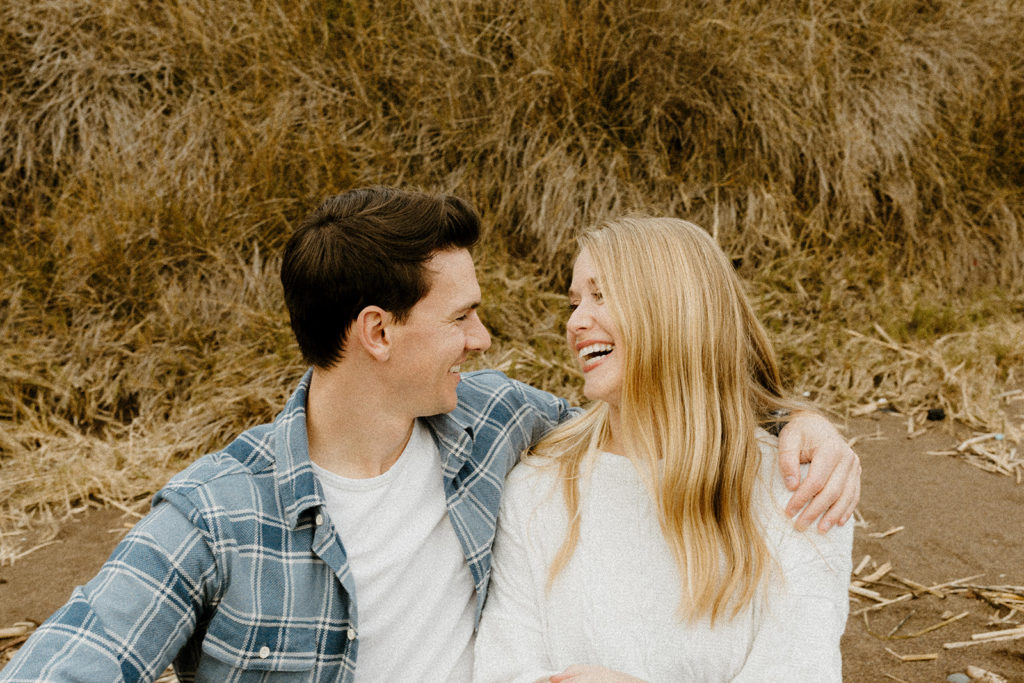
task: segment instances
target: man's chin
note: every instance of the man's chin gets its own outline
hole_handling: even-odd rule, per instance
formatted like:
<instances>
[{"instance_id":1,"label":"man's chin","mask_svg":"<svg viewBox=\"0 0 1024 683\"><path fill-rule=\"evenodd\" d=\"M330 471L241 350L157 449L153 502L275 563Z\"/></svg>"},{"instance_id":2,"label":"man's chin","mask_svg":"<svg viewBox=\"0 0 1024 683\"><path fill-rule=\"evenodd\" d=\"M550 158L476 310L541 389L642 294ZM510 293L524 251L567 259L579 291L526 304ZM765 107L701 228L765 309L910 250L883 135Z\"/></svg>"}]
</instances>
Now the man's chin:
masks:
<instances>
[{"instance_id":1,"label":"man's chin","mask_svg":"<svg viewBox=\"0 0 1024 683\"><path fill-rule=\"evenodd\" d=\"M458 398L456 393L453 390L450 395L446 397L436 405L437 411L435 414L443 414L452 412L458 406Z\"/></svg>"}]
</instances>

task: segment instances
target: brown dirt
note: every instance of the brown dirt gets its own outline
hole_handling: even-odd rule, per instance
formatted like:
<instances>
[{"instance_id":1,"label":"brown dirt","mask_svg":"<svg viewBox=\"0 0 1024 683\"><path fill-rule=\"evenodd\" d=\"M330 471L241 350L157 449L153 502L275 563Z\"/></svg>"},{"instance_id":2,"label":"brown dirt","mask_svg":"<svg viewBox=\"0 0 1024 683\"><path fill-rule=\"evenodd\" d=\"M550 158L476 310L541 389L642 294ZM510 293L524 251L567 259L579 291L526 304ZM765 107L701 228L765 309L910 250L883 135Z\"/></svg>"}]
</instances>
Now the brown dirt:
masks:
<instances>
[{"instance_id":1,"label":"brown dirt","mask_svg":"<svg viewBox=\"0 0 1024 683\"><path fill-rule=\"evenodd\" d=\"M985 573L971 584L1024 586L1024 487L1007 477L987 473L949 456L927 455L928 451L947 450L958 441L942 423L915 439L907 439L904 419L887 413L850 421L845 430L850 437L859 437L856 446L864 466L862 496L859 511L868 526L858 527L855 535L854 565L867 553L878 564L890 562L895 575L928 585ZM978 598L963 593L942 598L928 595L870 613L868 621L851 615L843 641L845 680L856 682L899 680L910 682L944 681L948 675L974 665L1000 674L1011 681L1024 681L1024 640L984 644L953 650L942 649L944 643L970 640L973 633L1009 628L1024 622L1020 613L1009 624L987 625L991 618L1006 615ZM65 526L56 542L7 567L0 567L0 627L24 620L41 621L67 599L72 587L89 579L111 552L129 519L116 510L87 511ZM869 633L886 634L909 615L897 634L911 634L967 610L969 616L918 638L886 640ZM886 648L900 654L938 654L937 660L901 663ZM890 579L878 591L891 597L907 591ZM867 535L903 525L904 530L879 540ZM851 601L851 613L872 603Z\"/></svg>"},{"instance_id":2,"label":"brown dirt","mask_svg":"<svg viewBox=\"0 0 1024 683\"><path fill-rule=\"evenodd\" d=\"M928 451L949 450L959 442L943 424L914 439L908 439L905 418L889 414L851 421L846 431L850 437L860 436L855 447L863 463L862 494L858 510L868 525L855 530L854 565L867 553L879 564L891 562L893 574L930 586L978 574L985 574L970 584L1024 586L1024 486L1005 476L988 473L948 455L928 455ZM997 673L1011 681L1024 681L1024 640L976 645L959 649L943 649L945 643L971 640L971 634L1011 628L1024 623L1022 613L1005 625L987 626L990 618L1007 614L978 599L962 594L941 598L928 595L870 613L868 623L861 617L850 616L842 643L845 681L944 681L950 673L964 672L969 664ZM888 634L903 618L910 617L896 634L912 634L968 610L969 616L918 638L886 640L870 634ZM939 654L933 661L902 662L886 651L886 647L901 655ZM877 589L890 598L908 591L892 580L893 587ZM902 525L904 530L881 539L868 536ZM872 602L851 602L851 614Z\"/></svg>"}]
</instances>

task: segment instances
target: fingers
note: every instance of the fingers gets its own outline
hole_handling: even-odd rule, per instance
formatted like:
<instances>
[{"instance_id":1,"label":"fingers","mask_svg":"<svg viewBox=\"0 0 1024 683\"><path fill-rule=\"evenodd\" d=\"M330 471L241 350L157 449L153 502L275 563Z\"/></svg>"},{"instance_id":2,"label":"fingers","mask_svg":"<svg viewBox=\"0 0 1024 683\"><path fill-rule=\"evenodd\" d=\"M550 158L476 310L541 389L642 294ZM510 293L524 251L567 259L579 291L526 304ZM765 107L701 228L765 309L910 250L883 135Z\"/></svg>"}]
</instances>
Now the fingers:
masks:
<instances>
[{"instance_id":1,"label":"fingers","mask_svg":"<svg viewBox=\"0 0 1024 683\"><path fill-rule=\"evenodd\" d=\"M562 683L578 676L581 672L581 667L578 665L571 665L561 672L550 677L550 683Z\"/></svg>"},{"instance_id":2,"label":"fingers","mask_svg":"<svg viewBox=\"0 0 1024 683\"><path fill-rule=\"evenodd\" d=\"M806 479L791 499L786 511L791 515L802 507L802 510L794 522L795 527L802 531L818 520L818 530L826 533L833 525L844 523L848 520L859 500L861 469L859 459L850 447L846 447L842 458L831 473L825 472L821 468L816 469L813 462Z\"/></svg>"},{"instance_id":3,"label":"fingers","mask_svg":"<svg viewBox=\"0 0 1024 683\"><path fill-rule=\"evenodd\" d=\"M550 683L559 683L572 679L582 682L603 683L645 683L645 681L620 672L614 671L604 667L576 664L567 668L562 672L549 677Z\"/></svg>"},{"instance_id":4,"label":"fingers","mask_svg":"<svg viewBox=\"0 0 1024 683\"><path fill-rule=\"evenodd\" d=\"M794 523L798 529L803 530L809 522L804 521L814 510L810 509L809 503L821 492L827 481L827 473L815 468L814 462L812 464L809 473L790 498L785 510L785 514L790 517L794 517L797 513L803 511ZM818 510L818 514L826 508L822 507ZM816 513L810 520L816 519Z\"/></svg>"},{"instance_id":5,"label":"fingers","mask_svg":"<svg viewBox=\"0 0 1024 683\"><path fill-rule=\"evenodd\" d=\"M836 525L844 525L853 514L859 502L860 491L861 466L858 455L853 454L854 461L842 493L838 501L828 510L823 518L819 523L819 529L823 530L821 525L826 522L829 527Z\"/></svg>"},{"instance_id":6,"label":"fingers","mask_svg":"<svg viewBox=\"0 0 1024 683\"><path fill-rule=\"evenodd\" d=\"M778 444L778 455L779 463L786 487L790 490L795 490L800 482L800 457L801 445L800 434L788 425L779 433ZM797 507L790 516L801 508Z\"/></svg>"}]
</instances>

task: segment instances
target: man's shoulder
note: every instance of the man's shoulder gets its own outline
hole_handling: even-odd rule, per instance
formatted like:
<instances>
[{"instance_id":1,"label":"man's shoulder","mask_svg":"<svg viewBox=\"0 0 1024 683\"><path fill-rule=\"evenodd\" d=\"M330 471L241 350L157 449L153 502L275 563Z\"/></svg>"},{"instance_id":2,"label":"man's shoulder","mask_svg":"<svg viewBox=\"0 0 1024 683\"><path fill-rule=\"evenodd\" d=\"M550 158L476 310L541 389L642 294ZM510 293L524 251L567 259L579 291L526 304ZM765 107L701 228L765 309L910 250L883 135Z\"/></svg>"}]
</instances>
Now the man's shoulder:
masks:
<instances>
[{"instance_id":1,"label":"man's shoulder","mask_svg":"<svg viewBox=\"0 0 1024 683\"><path fill-rule=\"evenodd\" d=\"M458 389L460 407L474 409L496 400L524 404L567 407L569 403L555 395L509 377L505 373L495 370L482 370L462 373Z\"/></svg>"},{"instance_id":2,"label":"man's shoulder","mask_svg":"<svg viewBox=\"0 0 1024 683\"><path fill-rule=\"evenodd\" d=\"M157 494L155 501L171 497L183 497L189 499L202 499L208 504L216 504L225 492L233 499L244 490L250 490L254 482L271 477L274 469L272 424L265 424L244 431L222 450L202 456L170 479Z\"/></svg>"},{"instance_id":3,"label":"man's shoulder","mask_svg":"<svg viewBox=\"0 0 1024 683\"><path fill-rule=\"evenodd\" d=\"M498 391L513 388L520 383L507 376L504 372L490 369L480 370L460 373L459 393L468 388L477 391Z\"/></svg>"}]
</instances>

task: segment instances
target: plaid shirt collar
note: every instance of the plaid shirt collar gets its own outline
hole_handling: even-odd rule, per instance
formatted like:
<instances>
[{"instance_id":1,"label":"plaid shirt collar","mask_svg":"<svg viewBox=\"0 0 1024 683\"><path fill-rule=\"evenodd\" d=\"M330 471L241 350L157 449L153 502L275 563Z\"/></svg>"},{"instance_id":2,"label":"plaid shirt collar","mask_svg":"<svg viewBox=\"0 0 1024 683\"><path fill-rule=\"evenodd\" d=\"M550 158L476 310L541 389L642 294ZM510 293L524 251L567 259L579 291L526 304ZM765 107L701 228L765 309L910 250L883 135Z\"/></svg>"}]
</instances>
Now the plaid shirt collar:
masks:
<instances>
[{"instance_id":1,"label":"plaid shirt collar","mask_svg":"<svg viewBox=\"0 0 1024 683\"><path fill-rule=\"evenodd\" d=\"M306 509L321 507L324 502L323 494L311 465L306 424L306 405L312 372L309 368L274 423L279 438L273 440L274 446L273 458L277 464L275 475L278 490L281 494L288 525L294 530ZM424 418L436 440L441 454L443 472L446 480L453 479L466 462L472 449L474 413L461 403L453 412Z\"/></svg>"}]
</instances>

